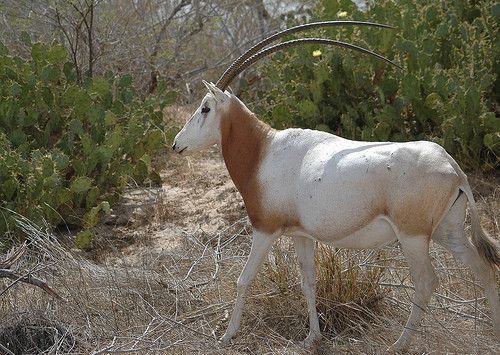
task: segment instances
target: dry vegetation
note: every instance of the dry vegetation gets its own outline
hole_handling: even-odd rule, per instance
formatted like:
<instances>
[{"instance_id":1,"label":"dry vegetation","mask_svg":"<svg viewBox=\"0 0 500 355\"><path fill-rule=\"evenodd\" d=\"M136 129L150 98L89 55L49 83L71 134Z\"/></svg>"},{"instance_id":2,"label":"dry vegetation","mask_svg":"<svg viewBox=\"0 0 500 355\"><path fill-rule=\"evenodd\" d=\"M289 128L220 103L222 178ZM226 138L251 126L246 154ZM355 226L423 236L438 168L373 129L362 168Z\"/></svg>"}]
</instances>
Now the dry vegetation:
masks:
<instances>
[{"instance_id":1,"label":"dry vegetation","mask_svg":"<svg viewBox=\"0 0 500 355\"><path fill-rule=\"evenodd\" d=\"M308 321L305 301L302 295L292 245L284 238L277 243L254 284L246 306L241 329L230 347L221 348L216 341L225 330L236 292L236 280L249 252L251 228L246 218L241 199L230 181L218 152L214 150L190 157L166 156L162 188L131 188L115 215L102 224L94 251L83 254L65 249L52 237L25 225L31 244L30 251L14 266L20 271L31 272L47 281L66 301L60 301L29 285L17 284L3 291L12 281L0 281L0 344L16 353L138 353L142 354L167 353L239 354L244 353L309 353L300 345L307 333ZM413 292L405 260L396 244L379 251L334 251L318 246L318 301L323 337L316 353L382 353L397 338L408 315ZM499 345L493 334L489 311L480 287L464 266L456 262L448 252L434 245L432 254L441 285L432 299L431 312L425 316L421 330L409 353L496 353ZM493 235L498 236L498 213L500 206L500 190L497 178L474 177L472 181L480 206L484 224ZM166 116L185 116L189 110L172 108Z\"/></svg>"}]
</instances>

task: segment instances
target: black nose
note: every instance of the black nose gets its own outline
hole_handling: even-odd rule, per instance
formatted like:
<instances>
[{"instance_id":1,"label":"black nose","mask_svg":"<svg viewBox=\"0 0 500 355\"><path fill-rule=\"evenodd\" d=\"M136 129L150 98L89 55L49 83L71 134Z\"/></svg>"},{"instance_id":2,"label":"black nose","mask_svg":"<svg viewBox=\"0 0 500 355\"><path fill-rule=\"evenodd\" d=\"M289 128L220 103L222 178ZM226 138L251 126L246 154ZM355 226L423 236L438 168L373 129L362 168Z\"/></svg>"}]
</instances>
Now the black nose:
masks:
<instances>
[{"instance_id":1,"label":"black nose","mask_svg":"<svg viewBox=\"0 0 500 355\"><path fill-rule=\"evenodd\" d=\"M175 142L172 146L172 148L175 152L176 144Z\"/></svg>"}]
</instances>

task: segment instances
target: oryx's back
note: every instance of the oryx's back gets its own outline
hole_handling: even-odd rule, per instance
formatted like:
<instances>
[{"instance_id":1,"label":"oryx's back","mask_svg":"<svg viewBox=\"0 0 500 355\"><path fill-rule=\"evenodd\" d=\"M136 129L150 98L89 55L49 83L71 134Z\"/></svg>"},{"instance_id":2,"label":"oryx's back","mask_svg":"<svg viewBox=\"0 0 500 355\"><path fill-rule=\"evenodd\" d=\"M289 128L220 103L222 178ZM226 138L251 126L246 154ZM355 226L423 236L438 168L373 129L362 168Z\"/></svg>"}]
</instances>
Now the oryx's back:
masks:
<instances>
[{"instance_id":1,"label":"oryx's back","mask_svg":"<svg viewBox=\"0 0 500 355\"><path fill-rule=\"evenodd\" d=\"M458 192L460 177L449 162L449 156L439 145L425 141L402 143L379 143L352 141L322 132L294 129L280 132L274 138L263 161L259 176L263 187L264 207L297 220L303 230L319 239L341 239L363 228L377 218L382 216L399 229L409 234L430 234L439 222L450 205L450 201Z\"/></svg>"}]
</instances>

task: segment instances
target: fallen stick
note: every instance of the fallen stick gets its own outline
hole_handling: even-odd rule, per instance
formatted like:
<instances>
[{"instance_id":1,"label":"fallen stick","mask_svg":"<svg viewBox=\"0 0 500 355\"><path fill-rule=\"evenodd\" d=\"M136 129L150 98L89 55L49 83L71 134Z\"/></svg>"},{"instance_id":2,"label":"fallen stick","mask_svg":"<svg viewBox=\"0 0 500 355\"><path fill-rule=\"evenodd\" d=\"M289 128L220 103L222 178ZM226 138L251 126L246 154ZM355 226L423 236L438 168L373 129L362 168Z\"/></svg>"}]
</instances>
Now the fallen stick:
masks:
<instances>
[{"instance_id":1,"label":"fallen stick","mask_svg":"<svg viewBox=\"0 0 500 355\"><path fill-rule=\"evenodd\" d=\"M1 293L0 291L0 296L4 294L9 289L15 285L16 283L21 282L33 285L39 287L47 293L56 298L65 301L62 297L57 294L53 289L48 286L47 282L38 278L34 276L29 272L24 275L19 275L14 271L10 269L13 264L23 256L26 251L26 242L16 248L12 248L9 252L4 260L0 261L0 278L8 278L15 281L5 288Z\"/></svg>"}]
</instances>

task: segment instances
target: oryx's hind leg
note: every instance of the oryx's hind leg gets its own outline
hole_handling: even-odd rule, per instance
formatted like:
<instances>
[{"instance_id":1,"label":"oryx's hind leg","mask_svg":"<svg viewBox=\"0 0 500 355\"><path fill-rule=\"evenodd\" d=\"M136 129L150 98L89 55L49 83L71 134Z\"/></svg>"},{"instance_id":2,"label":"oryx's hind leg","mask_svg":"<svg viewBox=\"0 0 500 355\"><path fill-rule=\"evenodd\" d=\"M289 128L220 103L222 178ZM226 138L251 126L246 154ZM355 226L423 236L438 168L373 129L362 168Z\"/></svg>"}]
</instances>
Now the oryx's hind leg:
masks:
<instances>
[{"instance_id":1,"label":"oryx's hind leg","mask_svg":"<svg viewBox=\"0 0 500 355\"><path fill-rule=\"evenodd\" d=\"M303 344L307 347L311 346L321 337L320 333L319 322L316 307L316 277L314 251L314 242L308 238L300 236L293 237L294 245L301 273L301 286L307 302L309 317L309 333Z\"/></svg>"},{"instance_id":2,"label":"oryx's hind leg","mask_svg":"<svg viewBox=\"0 0 500 355\"><path fill-rule=\"evenodd\" d=\"M400 235L398 237L404 254L409 266L410 272L415 288L415 293L411 313L402 333L397 341L392 345L391 350L396 351L400 351L408 346L419 325L423 315L426 311L428 304L433 292L438 285L438 281L434 271L429 253L429 237L424 235L412 236Z\"/></svg>"},{"instance_id":3,"label":"oryx's hind leg","mask_svg":"<svg viewBox=\"0 0 500 355\"><path fill-rule=\"evenodd\" d=\"M465 194L461 194L457 199L445 218L438 227L433 236L433 240L440 244L450 251L458 259L471 268L472 271L482 284L484 288L486 297L490 305L495 329L497 333L500 333L500 305L498 295L496 288L495 272L492 266L481 258L476 248L467 237L464 230L465 215L467 200Z\"/></svg>"}]
</instances>

